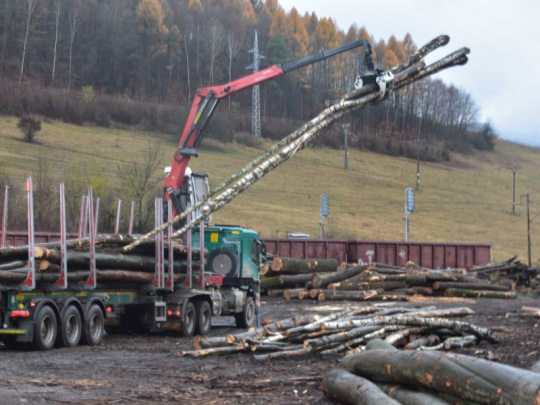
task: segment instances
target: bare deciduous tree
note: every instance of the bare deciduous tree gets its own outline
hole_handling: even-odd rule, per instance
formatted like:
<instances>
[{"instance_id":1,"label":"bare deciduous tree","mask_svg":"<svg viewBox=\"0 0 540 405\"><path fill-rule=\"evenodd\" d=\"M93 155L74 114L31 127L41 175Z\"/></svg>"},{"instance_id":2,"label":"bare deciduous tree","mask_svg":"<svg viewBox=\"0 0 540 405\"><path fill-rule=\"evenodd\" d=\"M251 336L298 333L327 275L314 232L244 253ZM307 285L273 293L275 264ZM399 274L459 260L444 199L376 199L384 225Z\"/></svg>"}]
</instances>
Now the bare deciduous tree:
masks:
<instances>
[{"instance_id":1,"label":"bare deciduous tree","mask_svg":"<svg viewBox=\"0 0 540 405\"><path fill-rule=\"evenodd\" d=\"M26 31L24 41L22 57L20 74L19 81L19 86L21 85L24 72L24 66L26 54L26 51L28 39L30 28L30 24L32 16L36 6L37 0L28 0L28 12L26 26Z\"/></svg>"},{"instance_id":2,"label":"bare deciduous tree","mask_svg":"<svg viewBox=\"0 0 540 405\"><path fill-rule=\"evenodd\" d=\"M225 42L224 35L224 31L223 27L219 21L213 20L210 26L209 33L209 42L210 62L209 83L211 86L214 82L214 67L215 61L217 57L222 50Z\"/></svg>"},{"instance_id":3,"label":"bare deciduous tree","mask_svg":"<svg viewBox=\"0 0 540 405\"><path fill-rule=\"evenodd\" d=\"M75 6L70 10L69 17L69 21L70 25L69 27L70 31L69 38L69 58L68 79L68 83L67 92L70 92L71 81L72 69L72 64L73 46L75 38L76 33L79 26L79 11L76 3Z\"/></svg>"},{"instance_id":4,"label":"bare deciduous tree","mask_svg":"<svg viewBox=\"0 0 540 405\"><path fill-rule=\"evenodd\" d=\"M59 23L61 11L61 0L53 0L53 13L55 29L55 36L53 52L53 62L51 80L51 86L55 87L54 86L55 73L56 67L57 55L58 35Z\"/></svg>"},{"instance_id":5,"label":"bare deciduous tree","mask_svg":"<svg viewBox=\"0 0 540 405\"><path fill-rule=\"evenodd\" d=\"M229 60L228 70L228 74L229 82L233 81L232 80L232 62L239 52L241 48L241 43L237 37L235 33L228 33L227 40L226 49ZM228 99L228 108L230 112L231 106L231 96Z\"/></svg>"},{"instance_id":6,"label":"bare deciduous tree","mask_svg":"<svg viewBox=\"0 0 540 405\"><path fill-rule=\"evenodd\" d=\"M152 197L156 197L159 195L158 186L163 179L155 173L160 166L161 148L158 144L149 144L144 155L142 160L138 159L128 164L117 166L117 175L121 182L121 187L125 194L135 202L137 207L137 214L138 230L143 230L148 223L150 216L146 209L150 202Z\"/></svg>"}]
</instances>

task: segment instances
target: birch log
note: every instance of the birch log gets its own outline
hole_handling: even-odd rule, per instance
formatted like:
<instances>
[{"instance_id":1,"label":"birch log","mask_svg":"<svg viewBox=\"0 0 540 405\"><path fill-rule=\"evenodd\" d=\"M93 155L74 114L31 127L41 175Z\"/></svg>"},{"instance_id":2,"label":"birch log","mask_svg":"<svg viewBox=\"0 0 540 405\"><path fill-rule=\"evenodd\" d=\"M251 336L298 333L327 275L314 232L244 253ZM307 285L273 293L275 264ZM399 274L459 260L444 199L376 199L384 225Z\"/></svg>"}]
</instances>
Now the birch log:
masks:
<instances>
[{"instance_id":1,"label":"birch log","mask_svg":"<svg viewBox=\"0 0 540 405\"><path fill-rule=\"evenodd\" d=\"M357 99L349 101L344 101L329 107L302 128L306 128L305 132L298 133L298 137L286 144L271 155L265 155L264 160L248 170L237 178L235 184L222 190L217 194L211 197L204 203L205 207L200 216L194 218L173 235L178 236L184 233L194 225L229 203L233 199L251 186L265 175L289 159L300 150L304 148L310 143L326 128L346 114L371 102L383 99L391 90L392 86L387 86ZM466 47L410 75L408 71L406 80L400 80L400 72L395 72L393 89L399 89L416 81L449 67L466 64L468 60L466 55L470 52ZM187 211L172 219L162 226L143 236L137 241L125 247L125 252L148 239L161 230L171 226L187 216Z\"/></svg>"}]
</instances>

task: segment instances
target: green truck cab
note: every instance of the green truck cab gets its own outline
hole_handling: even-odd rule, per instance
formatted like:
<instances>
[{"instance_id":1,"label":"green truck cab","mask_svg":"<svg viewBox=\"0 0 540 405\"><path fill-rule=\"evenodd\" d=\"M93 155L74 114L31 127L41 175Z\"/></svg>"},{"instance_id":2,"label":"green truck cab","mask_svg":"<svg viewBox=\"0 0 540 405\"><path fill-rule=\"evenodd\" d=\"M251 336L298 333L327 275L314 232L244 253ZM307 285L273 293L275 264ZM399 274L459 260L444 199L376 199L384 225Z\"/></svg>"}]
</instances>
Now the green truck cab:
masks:
<instances>
[{"instance_id":1,"label":"green truck cab","mask_svg":"<svg viewBox=\"0 0 540 405\"><path fill-rule=\"evenodd\" d=\"M265 264L265 253L264 244L260 242L258 233L253 230L238 226L222 225L213 225L205 228L204 233L204 247L209 253L207 257L207 270L224 276L228 278L251 279L258 281L260 280L260 267ZM200 232L198 229L193 231L192 244L193 248L200 249Z\"/></svg>"}]
</instances>

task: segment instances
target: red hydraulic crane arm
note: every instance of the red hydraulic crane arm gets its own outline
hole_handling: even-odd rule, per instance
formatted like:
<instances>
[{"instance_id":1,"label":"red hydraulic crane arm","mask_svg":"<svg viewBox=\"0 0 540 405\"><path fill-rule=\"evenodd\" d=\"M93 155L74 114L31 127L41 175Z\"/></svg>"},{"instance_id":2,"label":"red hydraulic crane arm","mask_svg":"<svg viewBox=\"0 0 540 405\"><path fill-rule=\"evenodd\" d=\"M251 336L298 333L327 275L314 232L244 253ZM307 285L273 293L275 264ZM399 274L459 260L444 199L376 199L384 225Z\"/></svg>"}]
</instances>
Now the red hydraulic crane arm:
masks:
<instances>
[{"instance_id":1,"label":"red hydraulic crane arm","mask_svg":"<svg viewBox=\"0 0 540 405\"><path fill-rule=\"evenodd\" d=\"M195 148L200 142L205 129L217 106L219 100L237 92L303 67L355 48L363 46L365 51L364 58L364 63L370 75L376 74L371 56L371 46L365 39L360 39L329 50L321 50L316 53L282 65L274 65L226 84L198 89L195 96L172 163L171 170L164 183L164 191L166 199L173 202L173 214L177 215L185 209L182 203L181 198L184 176L191 157L198 155Z\"/></svg>"},{"instance_id":2,"label":"red hydraulic crane arm","mask_svg":"<svg viewBox=\"0 0 540 405\"><path fill-rule=\"evenodd\" d=\"M232 94L265 81L273 79L286 73L280 65L274 65L273 66L226 84L202 88L198 89L194 99L184 128L182 133L170 172L164 183L165 195L167 199L171 198L171 189L174 190L181 188L186 169L192 156L198 156L194 148L201 134L209 120L220 99L227 97ZM212 108L208 113L208 108Z\"/></svg>"}]
</instances>

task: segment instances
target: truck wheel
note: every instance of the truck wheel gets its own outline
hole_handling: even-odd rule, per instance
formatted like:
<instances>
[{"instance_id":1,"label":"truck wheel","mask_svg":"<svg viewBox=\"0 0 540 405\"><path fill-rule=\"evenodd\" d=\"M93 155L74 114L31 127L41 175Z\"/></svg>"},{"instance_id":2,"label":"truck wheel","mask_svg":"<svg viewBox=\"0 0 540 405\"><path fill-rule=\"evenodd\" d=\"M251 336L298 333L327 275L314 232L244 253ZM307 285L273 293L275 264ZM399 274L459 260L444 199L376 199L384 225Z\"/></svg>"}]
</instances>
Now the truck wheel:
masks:
<instances>
[{"instance_id":1,"label":"truck wheel","mask_svg":"<svg viewBox=\"0 0 540 405\"><path fill-rule=\"evenodd\" d=\"M196 323L195 334L203 336L207 335L210 332L211 326L212 311L209 302L205 300L195 302L196 316Z\"/></svg>"},{"instance_id":2,"label":"truck wheel","mask_svg":"<svg viewBox=\"0 0 540 405\"><path fill-rule=\"evenodd\" d=\"M234 251L230 249L226 248L220 248L211 252L208 257L208 269L212 272L229 277L236 276L238 264L238 258Z\"/></svg>"},{"instance_id":3,"label":"truck wheel","mask_svg":"<svg viewBox=\"0 0 540 405\"><path fill-rule=\"evenodd\" d=\"M49 350L53 348L56 341L58 329L58 325L55 313L51 307L46 305L42 307L36 317L34 333L34 345L40 350Z\"/></svg>"},{"instance_id":4,"label":"truck wheel","mask_svg":"<svg viewBox=\"0 0 540 405\"><path fill-rule=\"evenodd\" d=\"M105 331L104 320L104 316L102 311L99 306L94 304L90 308L85 319L82 337L83 341L87 344L91 346L96 346L100 344L103 338Z\"/></svg>"},{"instance_id":5,"label":"truck wheel","mask_svg":"<svg viewBox=\"0 0 540 405\"><path fill-rule=\"evenodd\" d=\"M182 334L186 337L190 337L194 335L195 328L196 324L196 312L194 304L190 301L186 303L183 309L182 324Z\"/></svg>"},{"instance_id":6,"label":"truck wheel","mask_svg":"<svg viewBox=\"0 0 540 405\"><path fill-rule=\"evenodd\" d=\"M239 328L249 328L255 326L256 320L256 308L255 303L252 297L247 297L243 312L236 314L235 315L236 326Z\"/></svg>"},{"instance_id":7,"label":"truck wheel","mask_svg":"<svg viewBox=\"0 0 540 405\"><path fill-rule=\"evenodd\" d=\"M65 312L61 315L61 323L60 332L58 338L60 346L65 347L73 347L78 345L81 338L82 332L82 321L81 316L78 310L74 305L71 305L66 308Z\"/></svg>"}]
</instances>

